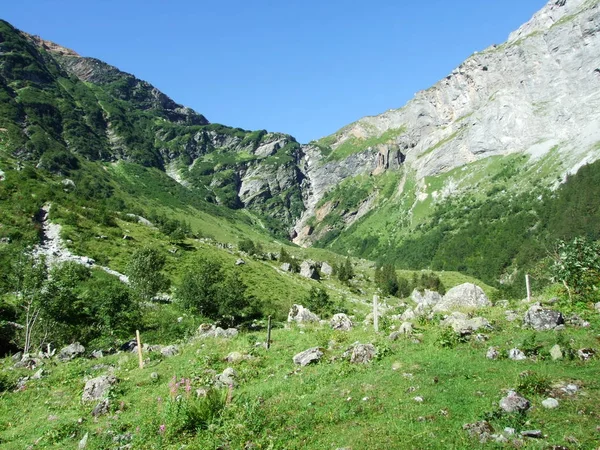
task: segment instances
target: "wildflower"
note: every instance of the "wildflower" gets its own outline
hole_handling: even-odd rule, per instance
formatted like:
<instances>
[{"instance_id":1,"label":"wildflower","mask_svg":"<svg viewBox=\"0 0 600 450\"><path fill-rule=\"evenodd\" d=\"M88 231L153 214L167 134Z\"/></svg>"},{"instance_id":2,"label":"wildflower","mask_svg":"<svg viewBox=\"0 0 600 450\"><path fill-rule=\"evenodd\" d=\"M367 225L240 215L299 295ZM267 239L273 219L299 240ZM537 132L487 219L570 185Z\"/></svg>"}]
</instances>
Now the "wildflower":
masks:
<instances>
[{"instance_id":1,"label":"wildflower","mask_svg":"<svg viewBox=\"0 0 600 450\"><path fill-rule=\"evenodd\" d=\"M166 426L165 424L161 424L159 427L159 434L164 435L164 434L166 430Z\"/></svg>"}]
</instances>

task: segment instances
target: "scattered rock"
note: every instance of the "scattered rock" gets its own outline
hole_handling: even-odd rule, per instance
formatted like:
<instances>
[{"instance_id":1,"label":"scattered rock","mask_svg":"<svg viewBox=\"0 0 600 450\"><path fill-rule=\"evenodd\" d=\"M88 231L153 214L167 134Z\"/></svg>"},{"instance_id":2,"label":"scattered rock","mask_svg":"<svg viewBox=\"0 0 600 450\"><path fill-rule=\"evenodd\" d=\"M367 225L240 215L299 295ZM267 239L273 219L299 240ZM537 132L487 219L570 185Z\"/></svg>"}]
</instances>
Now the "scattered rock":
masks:
<instances>
[{"instance_id":1,"label":"scattered rock","mask_svg":"<svg viewBox=\"0 0 600 450\"><path fill-rule=\"evenodd\" d=\"M290 309L287 319L288 323L294 322L299 323L304 323L319 322L320 318L316 314L312 313L309 309L305 308L301 305L294 304Z\"/></svg>"},{"instance_id":2,"label":"scattered rock","mask_svg":"<svg viewBox=\"0 0 600 450\"><path fill-rule=\"evenodd\" d=\"M150 374L150 378L153 380L158 380L159 378L159 374L157 372L153 372Z\"/></svg>"},{"instance_id":3,"label":"scattered rock","mask_svg":"<svg viewBox=\"0 0 600 450\"><path fill-rule=\"evenodd\" d=\"M131 236L127 235L123 235L122 239L125 240L133 240L133 238Z\"/></svg>"},{"instance_id":4,"label":"scattered rock","mask_svg":"<svg viewBox=\"0 0 600 450\"><path fill-rule=\"evenodd\" d=\"M318 347L314 347L297 354L293 358L293 362L301 366L305 366L312 363L316 363L322 359L323 353L322 349Z\"/></svg>"},{"instance_id":5,"label":"scattered rock","mask_svg":"<svg viewBox=\"0 0 600 450\"><path fill-rule=\"evenodd\" d=\"M595 310L600 313L600 302L597 302L594 306Z\"/></svg>"},{"instance_id":6,"label":"scattered rock","mask_svg":"<svg viewBox=\"0 0 600 450\"><path fill-rule=\"evenodd\" d=\"M508 351L508 355L509 359L518 361L527 359L526 355L519 349L517 348L513 348Z\"/></svg>"},{"instance_id":7,"label":"scattered rock","mask_svg":"<svg viewBox=\"0 0 600 450\"><path fill-rule=\"evenodd\" d=\"M307 261L302 262L300 266L300 275L304 277L317 280L320 278L319 275L318 271L314 262L309 260L305 260Z\"/></svg>"},{"instance_id":8,"label":"scattered rock","mask_svg":"<svg viewBox=\"0 0 600 450\"><path fill-rule=\"evenodd\" d=\"M286 272L290 272L291 270L291 264L289 263L282 263L280 267L281 270Z\"/></svg>"},{"instance_id":9,"label":"scattered rock","mask_svg":"<svg viewBox=\"0 0 600 450\"><path fill-rule=\"evenodd\" d=\"M333 316L330 322L330 325L332 329L340 331L350 331L353 327L353 323L347 315L342 313L338 313Z\"/></svg>"},{"instance_id":10,"label":"scattered rock","mask_svg":"<svg viewBox=\"0 0 600 450\"><path fill-rule=\"evenodd\" d=\"M236 260L235 265L237 266L244 265L247 263L242 259L240 258Z\"/></svg>"},{"instance_id":11,"label":"scattered rock","mask_svg":"<svg viewBox=\"0 0 600 450\"><path fill-rule=\"evenodd\" d=\"M577 351L577 354L580 359L580 360L587 361L591 359L595 356L596 352L596 350L592 348L582 348Z\"/></svg>"},{"instance_id":12,"label":"scattered rock","mask_svg":"<svg viewBox=\"0 0 600 450\"><path fill-rule=\"evenodd\" d=\"M161 354L166 357L171 357L176 355L180 352L178 346L174 345L168 345L170 346L163 347L160 351Z\"/></svg>"},{"instance_id":13,"label":"scattered rock","mask_svg":"<svg viewBox=\"0 0 600 450\"><path fill-rule=\"evenodd\" d=\"M78 445L78 449L81 450L85 449L87 446L87 444L89 433L86 432L86 433L83 438L79 441Z\"/></svg>"},{"instance_id":14,"label":"scattered rock","mask_svg":"<svg viewBox=\"0 0 600 450\"><path fill-rule=\"evenodd\" d=\"M100 359L104 357L103 352L100 350L96 350L91 353L91 357L96 359Z\"/></svg>"},{"instance_id":15,"label":"scattered rock","mask_svg":"<svg viewBox=\"0 0 600 450\"><path fill-rule=\"evenodd\" d=\"M428 307L432 307L438 303L443 299L442 295L437 292L428 290L426 289L422 291L415 289L410 296L412 300L419 305L423 305Z\"/></svg>"},{"instance_id":16,"label":"scattered rock","mask_svg":"<svg viewBox=\"0 0 600 450\"><path fill-rule=\"evenodd\" d=\"M73 359L84 354L85 352L85 347L78 342L77 342L61 349L58 355L58 359L61 361L68 361Z\"/></svg>"},{"instance_id":17,"label":"scattered rock","mask_svg":"<svg viewBox=\"0 0 600 450\"><path fill-rule=\"evenodd\" d=\"M576 385L571 383L560 387L560 391L561 391L568 395L572 395L576 394L579 390L579 387Z\"/></svg>"},{"instance_id":18,"label":"scattered rock","mask_svg":"<svg viewBox=\"0 0 600 450\"><path fill-rule=\"evenodd\" d=\"M507 310L506 312L505 310L505 317L507 321L512 322L518 319L519 318L519 314L515 311L511 310Z\"/></svg>"},{"instance_id":19,"label":"scattered rock","mask_svg":"<svg viewBox=\"0 0 600 450\"><path fill-rule=\"evenodd\" d=\"M23 354L23 353L19 351L20 352L18 352L11 356L12 361L14 362L18 362L22 360Z\"/></svg>"},{"instance_id":20,"label":"scattered rock","mask_svg":"<svg viewBox=\"0 0 600 450\"><path fill-rule=\"evenodd\" d=\"M327 276L331 276L333 273L333 268L327 262L323 262L321 265L321 273Z\"/></svg>"},{"instance_id":21,"label":"scattered rock","mask_svg":"<svg viewBox=\"0 0 600 450\"><path fill-rule=\"evenodd\" d=\"M197 336L202 339L207 338L222 338L229 339L237 337L238 333L238 330L234 328L230 328L225 330L212 324L205 324L200 325L198 329Z\"/></svg>"},{"instance_id":22,"label":"scattered rock","mask_svg":"<svg viewBox=\"0 0 600 450\"><path fill-rule=\"evenodd\" d=\"M424 400L421 396L417 396L413 398L413 402L414 401L418 403L423 403L424 401Z\"/></svg>"},{"instance_id":23,"label":"scattered rock","mask_svg":"<svg viewBox=\"0 0 600 450\"><path fill-rule=\"evenodd\" d=\"M505 309L509 307L510 304L508 300L504 299L503 300L499 300L495 302L494 306Z\"/></svg>"},{"instance_id":24,"label":"scattered rock","mask_svg":"<svg viewBox=\"0 0 600 450\"><path fill-rule=\"evenodd\" d=\"M106 414L109 412L109 408L110 404L109 399L104 399L95 406L91 413L92 417L98 417Z\"/></svg>"},{"instance_id":25,"label":"scattered rock","mask_svg":"<svg viewBox=\"0 0 600 450\"><path fill-rule=\"evenodd\" d=\"M234 352L229 353L224 359L224 361L231 363L238 363L244 360L248 360L252 358L251 355L245 355L239 352L234 351Z\"/></svg>"},{"instance_id":26,"label":"scattered rock","mask_svg":"<svg viewBox=\"0 0 600 450\"><path fill-rule=\"evenodd\" d=\"M542 406L547 409L553 409L558 407L559 405L559 401L553 398L548 398L542 401Z\"/></svg>"},{"instance_id":27,"label":"scattered rock","mask_svg":"<svg viewBox=\"0 0 600 450\"><path fill-rule=\"evenodd\" d=\"M531 405L529 401L514 391L509 391L508 395L500 400L499 404L500 408L506 412L512 413L515 412L523 412L529 409Z\"/></svg>"},{"instance_id":28,"label":"scattered rock","mask_svg":"<svg viewBox=\"0 0 600 450\"><path fill-rule=\"evenodd\" d=\"M500 355L498 349L495 347L489 347L489 348L486 353L486 358L493 360L494 360L498 359L499 355Z\"/></svg>"},{"instance_id":29,"label":"scattered rock","mask_svg":"<svg viewBox=\"0 0 600 450\"><path fill-rule=\"evenodd\" d=\"M400 319L403 321L408 321L413 320L417 318L417 316L412 308L408 308L407 310L403 312L400 316Z\"/></svg>"},{"instance_id":30,"label":"scattered rock","mask_svg":"<svg viewBox=\"0 0 600 450\"><path fill-rule=\"evenodd\" d=\"M41 359L32 357L28 354L24 354L19 362L15 363L14 366L16 368L24 368L32 370L41 365L42 365L42 361Z\"/></svg>"},{"instance_id":31,"label":"scattered rock","mask_svg":"<svg viewBox=\"0 0 600 450\"><path fill-rule=\"evenodd\" d=\"M232 367L228 367L220 374L215 377L215 383L217 387L222 387L235 386L236 384L235 379L238 377L236 372Z\"/></svg>"},{"instance_id":32,"label":"scattered rock","mask_svg":"<svg viewBox=\"0 0 600 450\"><path fill-rule=\"evenodd\" d=\"M538 303L531 306L526 313L523 319L524 326L533 328L534 330L539 331L554 329L558 326L564 324L564 318L561 312L544 308Z\"/></svg>"},{"instance_id":33,"label":"scattered rock","mask_svg":"<svg viewBox=\"0 0 600 450\"><path fill-rule=\"evenodd\" d=\"M403 322L400 326L398 330L399 333L405 336L409 336L413 334L414 330L413 328L413 324L410 322Z\"/></svg>"},{"instance_id":34,"label":"scattered rock","mask_svg":"<svg viewBox=\"0 0 600 450\"><path fill-rule=\"evenodd\" d=\"M543 434L542 434L541 430L525 430L520 432L521 436L530 438L534 438L539 439L543 438Z\"/></svg>"},{"instance_id":35,"label":"scattered rock","mask_svg":"<svg viewBox=\"0 0 600 450\"><path fill-rule=\"evenodd\" d=\"M451 289L444 295L443 299L436 304L433 308L433 312L444 311L454 311L460 309L476 309L491 306L491 302L481 288L471 283L465 283Z\"/></svg>"},{"instance_id":36,"label":"scattered rock","mask_svg":"<svg viewBox=\"0 0 600 450\"><path fill-rule=\"evenodd\" d=\"M94 401L103 399L107 397L111 387L117 382L117 378L113 375L104 375L91 379L86 382L83 392L82 397L82 401Z\"/></svg>"},{"instance_id":37,"label":"scattered rock","mask_svg":"<svg viewBox=\"0 0 600 450\"><path fill-rule=\"evenodd\" d=\"M457 333L464 335L469 335L482 328L490 329L492 328L489 322L484 317L477 317L470 319L464 313L458 312L454 312L442 321L440 323L441 326L450 327Z\"/></svg>"},{"instance_id":38,"label":"scattered rock","mask_svg":"<svg viewBox=\"0 0 600 450\"><path fill-rule=\"evenodd\" d=\"M573 326L583 328L587 328L591 326L590 322L586 321L576 314L571 315L565 319L565 323Z\"/></svg>"},{"instance_id":39,"label":"scattered rock","mask_svg":"<svg viewBox=\"0 0 600 450\"><path fill-rule=\"evenodd\" d=\"M358 363L366 364L370 362L375 356L377 351L374 345L370 344L364 344L356 343L352 348L350 359L350 363L360 364Z\"/></svg>"},{"instance_id":40,"label":"scattered rock","mask_svg":"<svg viewBox=\"0 0 600 450\"><path fill-rule=\"evenodd\" d=\"M561 348L560 345L556 344L550 349L550 353L552 360L558 360L563 359L564 356Z\"/></svg>"},{"instance_id":41,"label":"scattered rock","mask_svg":"<svg viewBox=\"0 0 600 450\"><path fill-rule=\"evenodd\" d=\"M32 376L31 377L32 380L37 380L41 379L44 375L44 369L41 368Z\"/></svg>"},{"instance_id":42,"label":"scattered rock","mask_svg":"<svg viewBox=\"0 0 600 450\"><path fill-rule=\"evenodd\" d=\"M478 439L482 444L488 441L494 431L494 429L490 423L484 420L472 423L468 423L463 425L463 430L467 431L469 435L473 437Z\"/></svg>"}]
</instances>

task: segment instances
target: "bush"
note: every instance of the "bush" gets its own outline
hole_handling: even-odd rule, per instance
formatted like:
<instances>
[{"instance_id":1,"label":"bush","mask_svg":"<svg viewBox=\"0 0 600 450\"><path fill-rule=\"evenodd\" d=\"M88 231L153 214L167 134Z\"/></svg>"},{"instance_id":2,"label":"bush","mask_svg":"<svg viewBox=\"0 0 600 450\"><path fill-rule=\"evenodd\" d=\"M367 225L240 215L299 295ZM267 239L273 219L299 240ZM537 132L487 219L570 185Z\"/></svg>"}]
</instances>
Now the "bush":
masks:
<instances>
[{"instance_id":1,"label":"bush","mask_svg":"<svg viewBox=\"0 0 600 450\"><path fill-rule=\"evenodd\" d=\"M139 298L146 301L150 301L155 294L168 288L170 283L162 271L166 262L165 256L155 249L146 247L138 250L133 254L127 267L126 272L129 277L130 285Z\"/></svg>"}]
</instances>

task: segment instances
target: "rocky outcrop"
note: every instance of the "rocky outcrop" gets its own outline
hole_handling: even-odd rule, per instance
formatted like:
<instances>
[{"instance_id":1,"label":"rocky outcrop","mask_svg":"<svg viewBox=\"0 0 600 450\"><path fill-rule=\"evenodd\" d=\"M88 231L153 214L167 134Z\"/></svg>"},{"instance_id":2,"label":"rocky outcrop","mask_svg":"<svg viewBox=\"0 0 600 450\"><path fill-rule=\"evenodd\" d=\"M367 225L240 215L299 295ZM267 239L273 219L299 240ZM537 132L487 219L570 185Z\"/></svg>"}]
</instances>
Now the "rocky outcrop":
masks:
<instances>
[{"instance_id":1,"label":"rocky outcrop","mask_svg":"<svg viewBox=\"0 0 600 450\"><path fill-rule=\"evenodd\" d=\"M526 313L523 319L523 325L526 327L530 327L537 331L540 331L553 329L565 323L564 317L561 312L544 308L539 303L531 306Z\"/></svg>"},{"instance_id":2,"label":"rocky outcrop","mask_svg":"<svg viewBox=\"0 0 600 450\"><path fill-rule=\"evenodd\" d=\"M108 397L109 392L112 386L117 383L117 378L112 375L104 375L91 379L86 382L83 392L82 397L82 401L93 401L102 400Z\"/></svg>"},{"instance_id":3,"label":"rocky outcrop","mask_svg":"<svg viewBox=\"0 0 600 450\"><path fill-rule=\"evenodd\" d=\"M318 347L314 347L306 350L298 354L293 357L293 362L298 365L303 366L314 363L319 362L323 355L322 349Z\"/></svg>"},{"instance_id":4,"label":"rocky outcrop","mask_svg":"<svg viewBox=\"0 0 600 450\"><path fill-rule=\"evenodd\" d=\"M433 312L454 311L462 309L476 309L491 306L491 302L481 288L471 283L465 283L451 289L444 295L443 299L436 304L433 308Z\"/></svg>"},{"instance_id":5,"label":"rocky outcrop","mask_svg":"<svg viewBox=\"0 0 600 450\"><path fill-rule=\"evenodd\" d=\"M330 321L330 325L333 330L344 331L350 331L353 327L353 323L347 315L342 313L339 313L334 315Z\"/></svg>"}]
</instances>

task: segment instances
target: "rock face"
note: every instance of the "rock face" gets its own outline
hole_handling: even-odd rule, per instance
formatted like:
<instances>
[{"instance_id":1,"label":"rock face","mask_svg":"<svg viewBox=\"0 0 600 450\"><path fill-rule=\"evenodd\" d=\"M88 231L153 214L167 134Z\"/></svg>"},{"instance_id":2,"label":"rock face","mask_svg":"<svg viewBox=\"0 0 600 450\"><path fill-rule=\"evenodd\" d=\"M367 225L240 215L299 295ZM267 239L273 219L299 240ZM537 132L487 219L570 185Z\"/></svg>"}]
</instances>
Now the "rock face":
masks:
<instances>
[{"instance_id":1,"label":"rock face","mask_svg":"<svg viewBox=\"0 0 600 450\"><path fill-rule=\"evenodd\" d=\"M524 316L523 321L524 326L533 328L534 330L541 331L553 329L560 325L564 324L564 316L558 311L543 308L540 304L534 304L529 309Z\"/></svg>"},{"instance_id":2,"label":"rock face","mask_svg":"<svg viewBox=\"0 0 600 450\"><path fill-rule=\"evenodd\" d=\"M75 357L83 355L85 352L85 348L78 342L77 342L61 349L57 357L60 361L67 361L75 358Z\"/></svg>"},{"instance_id":3,"label":"rock face","mask_svg":"<svg viewBox=\"0 0 600 450\"><path fill-rule=\"evenodd\" d=\"M510 391L507 396L501 399L499 403L500 408L505 411L510 413L517 412L523 412L529 409L531 405L529 401L514 391Z\"/></svg>"},{"instance_id":4,"label":"rock face","mask_svg":"<svg viewBox=\"0 0 600 450\"><path fill-rule=\"evenodd\" d=\"M322 349L318 347L314 347L297 354L293 358L293 362L301 366L305 366L312 363L315 363L321 360L323 353Z\"/></svg>"},{"instance_id":5,"label":"rock face","mask_svg":"<svg viewBox=\"0 0 600 450\"><path fill-rule=\"evenodd\" d=\"M353 323L347 315L342 313L338 313L333 316L330 322L330 325L332 329L340 331L350 331L353 327Z\"/></svg>"},{"instance_id":6,"label":"rock face","mask_svg":"<svg viewBox=\"0 0 600 450\"><path fill-rule=\"evenodd\" d=\"M444 311L453 311L461 309L476 309L491 306L491 302L481 288L471 283L465 283L449 290L444 296L442 300L433 307L433 312Z\"/></svg>"},{"instance_id":7,"label":"rock face","mask_svg":"<svg viewBox=\"0 0 600 450\"><path fill-rule=\"evenodd\" d=\"M301 305L294 304L290 309L287 319L288 323L295 322L300 324L303 323L310 323L319 322L320 318L316 314L312 313L309 309L305 308Z\"/></svg>"},{"instance_id":8,"label":"rock face","mask_svg":"<svg viewBox=\"0 0 600 450\"><path fill-rule=\"evenodd\" d=\"M117 381L116 377L112 375L103 375L96 378L91 379L86 382L82 396L82 401L94 401L106 399L110 390L110 389Z\"/></svg>"}]
</instances>

